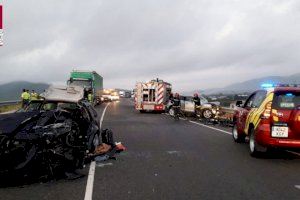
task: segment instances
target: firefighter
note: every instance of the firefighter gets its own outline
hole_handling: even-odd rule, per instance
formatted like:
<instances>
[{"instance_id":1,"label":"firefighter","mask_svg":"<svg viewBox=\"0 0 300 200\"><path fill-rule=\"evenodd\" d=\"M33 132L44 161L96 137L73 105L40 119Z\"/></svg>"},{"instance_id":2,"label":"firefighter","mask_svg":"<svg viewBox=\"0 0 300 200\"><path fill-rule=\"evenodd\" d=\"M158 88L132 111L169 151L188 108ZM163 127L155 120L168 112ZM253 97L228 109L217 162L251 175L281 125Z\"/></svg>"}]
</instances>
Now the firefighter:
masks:
<instances>
[{"instance_id":1,"label":"firefighter","mask_svg":"<svg viewBox=\"0 0 300 200\"><path fill-rule=\"evenodd\" d=\"M34 91L36 90L32 90L31 94L29 95L31 95L30 100L38 100L38 94Z\"/></svg>"},{"instance_id":2,"label":"firefighter","mask_svg":"<svg viewBox=\"0 0 300 200\"><path fill-rule=\"evenodd\" d=\"M180 97L178 93L175 93L174 97L172 101L172 107L174 111L174 116L177 116L180 111Z\"/></svg>"},{"instance_id":3,"label":"firefighter","mask_svg":"<svg viewBox=\"0 0 300 200\"><path fill-rule=\"evenodd\" d=\"M173 93L170 93L169 98L170 101L172 101L174 97L173 98Z\"/></svg>"},{"instance_id":4,"label":"firefighter","mask_svg":"<svg viewBox=\"0 0 300 200\"><path fill-rule=\"evenodd\" d=\"M22 102L22 106L23 108L27 106L30 100L30 95L28 91L29 90L23 89L23 91L21 95Z\"/></svg>"},{"instance_id":5,"label":"firefighter","mask_svg":"<svg viewBox=\"0 0 300 200\"><path fill-rule=\"evenodd\" d=\"M198 94L196 93L195 92L193 99L194 104L195 102L195 106L200 106L201 104L201 102Z\"/></svg>"},{"instance_id":6,"label":"firefighter","mask_svg":"<svg viewBox=\"0 0 300 200\"><path fill-rule=\"evenodd\" d=\"M180 106L180 97L178 93L175 93L175 95L173 99L172 98L172 102L173 106Z\"/></svg>"}]
</instances>

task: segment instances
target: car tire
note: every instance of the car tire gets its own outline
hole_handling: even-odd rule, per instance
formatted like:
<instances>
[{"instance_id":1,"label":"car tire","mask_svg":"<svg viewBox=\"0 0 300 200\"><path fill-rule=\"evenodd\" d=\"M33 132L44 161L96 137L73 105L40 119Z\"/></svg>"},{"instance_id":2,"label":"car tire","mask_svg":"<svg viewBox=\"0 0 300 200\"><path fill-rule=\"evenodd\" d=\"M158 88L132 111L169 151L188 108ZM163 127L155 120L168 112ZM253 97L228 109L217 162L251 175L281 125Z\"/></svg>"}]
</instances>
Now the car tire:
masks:
<instances>
[{"instance_id":1,"label":"car tire","mask_svg":"<svg viewBox=\"0 0 300 200\"><path fill-rule=\"evenodd\" d=\"M255 136L255 132L254 128L250 128L249 133L249 146L250 154L252 157L256 157L260 156L267 151L267 148L266 147L262 147L258 144L257 144Z\"/></svg>"},{"instance_id":2,"label":"car tire","mask_svg":"<svg viewBox=\"0 0 300 200\"><path fill-rule=\"evenodd\" d=\"M204 109L202 113L202 117L206 119L210 119L213 118L213 114L211 110L209 109Z\"/></svg>"},{"instance_id":3,"label":"car tire","mask_svg":"<svg viewBox=\"0 0 300 200\"><path fill-rule=\"evenodd\" d=\"M232 129L232 134L233 140L237 143L241 143L245 142L245 136L244 134L240 134L238 133L237 124L234 124L233 128Z\"/></svg>"},{"instance_id":4,"label":"car tire","mask_svg":"<svg viewBox=\"0 0 300 200\"><path fill-rule=\"evenodd\" d=\"M173 108L170 108L169 110L169 114L170 116L174 116L174 112L175 113Z\"/></svg>"}]
</instances>

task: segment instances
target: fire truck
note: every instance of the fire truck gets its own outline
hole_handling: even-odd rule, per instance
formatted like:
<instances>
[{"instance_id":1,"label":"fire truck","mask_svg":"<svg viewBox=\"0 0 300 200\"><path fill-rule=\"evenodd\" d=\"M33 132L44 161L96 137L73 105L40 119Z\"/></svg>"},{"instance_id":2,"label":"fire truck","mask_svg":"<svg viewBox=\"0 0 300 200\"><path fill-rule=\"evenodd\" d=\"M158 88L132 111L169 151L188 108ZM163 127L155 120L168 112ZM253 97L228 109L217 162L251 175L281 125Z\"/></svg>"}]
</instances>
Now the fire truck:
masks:
<instances>
[{"instance_id":1,"label":"fire truck","mask_svg":"<svg viewBox=\"0 0 300 200\"><path fill-rule=\"evenodd\" d=\"M169 97L171 93L172 88L171 84L163 81L163 80L156 79L150 81L146 83L140 82L136 84L135 95L135 108L141 112L151 111L155 111L164 112L165 110L166 104L168 103Z\"/></svg>"}]
</instances>

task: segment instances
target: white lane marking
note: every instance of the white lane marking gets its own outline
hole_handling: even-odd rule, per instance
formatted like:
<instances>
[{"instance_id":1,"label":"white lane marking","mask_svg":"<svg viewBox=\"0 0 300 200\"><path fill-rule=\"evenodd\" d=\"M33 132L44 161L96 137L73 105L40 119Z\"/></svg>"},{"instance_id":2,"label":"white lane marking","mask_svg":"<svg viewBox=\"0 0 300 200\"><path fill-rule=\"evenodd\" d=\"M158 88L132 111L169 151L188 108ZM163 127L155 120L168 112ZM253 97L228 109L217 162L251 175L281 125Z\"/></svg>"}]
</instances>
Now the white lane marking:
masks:
<instances>
[{"instance_id":1,"label":"white lane marking","mask_svg":"<svg viewBox=\"0 0 300 200\"><path fill-rule=\"evenodd\" d=\"M86 190L84 200L92 200L93 188L94 182L95 166L96 165L95 161L92 161L90 165L90 167L88 177L86 188Z\"/></svg>"},{"instance_id":2,"label":"white lane marking","mask_svg":"<svg viewBox=\"0 0 300 200\"><path fill-rule=\"evenodd\" d=\"M219 131L227 134L232 135L232 133L224 130L213 127L206 125L196 122L190 120L189 122L196 124L200 126L206 127L207 128Z\"/></svg>"},{"instance_id":3,"label":"white lane marking","mask_svg":"<svg viewBox=\"0 0 300 200\"><path fill-rule=\"evenodd\" d=\"M199 125L200 126L201 126L215 130L222 132L227 134L232 135L232 133L227 131L225 131L221 129L216 128L209 126L199 123L192 121L189 122ZM300 156L300 153L288 150L284 150L287 152L295 155ZM300 186L299 184L299 188L300 190Z\"/></svg>"},{"instance_id":4,"label":"white lane marking","mask_svg":"<svg viewBox=\"0 0 300 200\"><path fill-rule=\"evenodd\" d=\"M177 154L181 152L174 150L172 151L167 151L168 154Z\"/></svg>"},{"instance_id":5,"label":"white lane marking","mask_svg":"<svg viewBox=\"0 0 300 200\"><path fill-rule=\"evenodd\" d=\"M300 189L300 185L295 185L295 188Z\"/></svg>"},{"instance_id":6,"label":"white lane marking","mask_svg":"<svg viewBox=\"0 0 300 200\"><path fill-rule=\"evenodd\" d=\"M286 152L291 153L295 155L300 156L300 153L288 150L286 150ZM300 187L300 185L298 186ZM299 188L299 189L300 189L300 188Z\"/></svg>"},{"instance_id":7,"label":"white lane marking","mask_svg":"<svg viewBox=\"0 0 300 200\"><path fill-rule=\"evenodd\" d=\"M90 165L90 167L88 177L86 188L86 190L84 200L92 200L93 188L94 183L95 169L96 164L95 161L92 161ZM106 110L110 103L108 103L104 109L102 113L102 115L100 119L100 125L99 123L100 129L101 131L102 125L102 124Z\"/></svg>"},{"instance_id":8,"label":"white lane marking","mask_svg":"<svg viewBox=\"0 0 300 200\"><path fill-rule=\"evenodd\" d=\"M98 166L96 167L100 167L111 166L114 164L112 163L100 163L96 165Z\"/></svg>"},{"instance_id":9,"label":"white lane marking","mask_svg":"<svg viewBox=\"0 0 300 200\"><path fill-rule=\"evenodd\" d=\"M100 119L100 126L99 124L101 130L102 127L102 124L107 107L111 104L109 102L104 109L102 115Z\"/></svg>"}]
</instances>

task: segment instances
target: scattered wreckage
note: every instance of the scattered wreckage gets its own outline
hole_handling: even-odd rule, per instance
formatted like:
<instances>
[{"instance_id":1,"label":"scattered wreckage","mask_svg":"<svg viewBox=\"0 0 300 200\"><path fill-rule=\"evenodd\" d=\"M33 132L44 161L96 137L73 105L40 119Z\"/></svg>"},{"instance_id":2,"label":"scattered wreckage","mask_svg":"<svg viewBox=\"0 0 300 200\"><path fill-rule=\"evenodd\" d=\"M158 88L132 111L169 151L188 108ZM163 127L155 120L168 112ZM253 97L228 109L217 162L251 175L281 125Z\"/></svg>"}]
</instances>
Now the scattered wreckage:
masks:
<instances>
[{"instance_id":1,"label":"scattered wreckage","mask_svg":"<svg viewBox=\"0 0 300 200\"><path fill-rule=\"evenodd\" d=\"M200 119L203 119L210 120L218 118L220 107L220 103L218 102L208 102L208 100L202 96L200 96L200 100L201 104L200 106L196 106L192 99L194 97L186 96L181 96L180 98L181 103L180 108L181 113L186 116L195 116ZM167 112L171 115L173 115L172 104L170 101L167 105L166 113Z\"/></svg>"},{"instance_id":2,"label":"scattered wreckage","mask_svg":"<svg viewBox=\"0 0 300 200\"><path fill-rule=\"evenodd\" d=\"M62 172L70 172L83 167L86 158L90 152L94 152L101 143L101 131L99 125L99 119L97 113L94 109L91 104L83 100L84 93L82 88L74 86L72 87L51 87L41 95L45 99L41 100L32 101L26 108L10 114L0 115L0 176L11 175L26 174L35 169L41 171L42 168L50 177Z\"/></svg>"},{"instance_id":3,"label":"scattered wreckage","mask_svg":"<svg viewBox=\"0 0 300 200\"><path fill-rule=\"evenodd\" d=\"M233 122L233 116L235 109L236 108L229 108L220 106L220 102L208 102L208 100L202 96L200 96L200 100L201 104L200 106L196 106L192 99L194 97L188 96L181 96L180 99L181 97L180 115L183 117L195 117L201 121L205 123L214 124L219 124L225 126L232 126ZM170 114L172 116L174 116L174 111L172 108L172 104L170 100L166 106L166 112Z\"/></svg>"}]
</instances>

